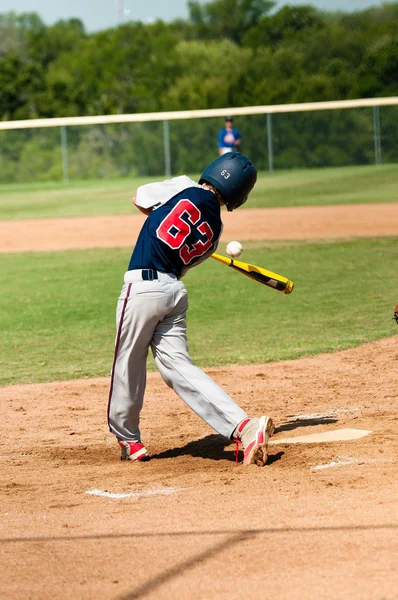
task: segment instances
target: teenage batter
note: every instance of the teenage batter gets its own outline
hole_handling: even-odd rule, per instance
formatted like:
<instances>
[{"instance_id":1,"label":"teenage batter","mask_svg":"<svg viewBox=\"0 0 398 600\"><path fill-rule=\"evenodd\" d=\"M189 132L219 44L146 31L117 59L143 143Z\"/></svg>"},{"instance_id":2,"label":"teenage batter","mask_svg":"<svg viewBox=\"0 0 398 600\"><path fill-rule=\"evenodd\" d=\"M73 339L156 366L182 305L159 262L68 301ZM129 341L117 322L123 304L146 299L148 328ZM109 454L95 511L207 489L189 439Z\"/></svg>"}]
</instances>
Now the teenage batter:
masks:
<instances>
[{"instance_id":1,"label":"teenage batter","mask_svg":"<svg viewBox=\"0 0 398 600\"><path fill-rule=\"evenodd\" d=\"M255 463L261 466L266 463L268 441L273 432L273 424L270 417L250 418L221 387L193 363L188 353L186 335L187 291L181 279L188 269L201 263L216 250L222 230L221 207L225 205L229 212L245 203L257 179L257 171L250 159L239 153L231 152L218 158L205 167L198 184L185 176L139 187L132 202L147 216L132 254L116 310L117 332L108 406L108 422L110 431L115 435L121 448L121 459L126 460L144 460L149 458L141 439L139 421L145 393L147 355L150 346L161 377L189 406L198 415L220 434L243 445L245 464Z\"/></svg>"}]
</instances>

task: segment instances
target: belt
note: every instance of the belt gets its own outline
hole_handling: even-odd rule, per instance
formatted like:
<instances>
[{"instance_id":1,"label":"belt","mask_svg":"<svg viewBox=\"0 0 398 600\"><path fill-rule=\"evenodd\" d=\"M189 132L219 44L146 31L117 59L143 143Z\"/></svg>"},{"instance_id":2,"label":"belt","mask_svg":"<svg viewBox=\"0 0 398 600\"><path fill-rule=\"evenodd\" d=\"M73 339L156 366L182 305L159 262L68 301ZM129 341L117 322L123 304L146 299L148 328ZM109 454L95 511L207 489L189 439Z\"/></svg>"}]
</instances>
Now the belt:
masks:
<instances>
[{"instance_id":1,"label":"belt","mask_svg":"<svg viewBox=\"0 0 398 600\"><path fill-rule=\"evenodd\" d=\"M156 279L158 279L158 273L156 269L151 269L147 268L149 269L142 269L141 273L142 277L142 280L146 281L150 281Z\"/></svg>"}]
</instances>

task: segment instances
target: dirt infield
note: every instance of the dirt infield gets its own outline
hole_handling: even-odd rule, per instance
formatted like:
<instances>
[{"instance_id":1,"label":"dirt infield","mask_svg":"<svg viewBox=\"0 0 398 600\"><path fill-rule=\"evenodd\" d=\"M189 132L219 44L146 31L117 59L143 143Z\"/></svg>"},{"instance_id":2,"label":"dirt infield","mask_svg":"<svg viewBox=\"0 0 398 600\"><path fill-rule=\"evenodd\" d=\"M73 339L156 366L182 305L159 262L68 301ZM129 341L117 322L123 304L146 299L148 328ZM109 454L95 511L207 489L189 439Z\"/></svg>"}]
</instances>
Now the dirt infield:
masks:
<instances>
[{"instance_id":1,"label":"dirt infield","mask_svg":"<svg viewBox=\"0 0 398 600\"><path fill-rule=\"evenodd\" d=\"M227 241L256 239L283 240L315 239L328 238L393 236L398 235L398 202L393 204L375 205L370 204L315 207L276 208L243 210L230 213L223 211L224 229L222 239ZM76 248L129 247L134 242L145 219L143 215L137 213L130 215L77 218L25 220L21 221L0 221L0 252L47 251Z\"/></svg>"},{"instance_id":2,"label":"dirt infield","mask_svg":"<svg viewBox=\"0 0 398 600\"><path fill-rule=\"evenodd\" d=\"M157 373L150 374L142 420L143 438L153 458L146 464L121 463L114 439L107 431L105 418L109 378L0 388L2 416L0 423L0 565L2 572L0 598L40 600L77 599L209 599L275 598L290 600L393 600L398 598L398 416L398 336L338 353L276 363L206 370L251 414L271 414L277 425L267 467L235 465L234 446L219 436L189 410L162 381ZM226 223L223 239L298 239L360 235L398 235L398 204L369 209L367 222L359 206L346 208L343 220L340 206L321 210L283 209L278 219L268 211L241 211L237 223ZM100 220L46 220L53 244L68 247L130 245L134 234L123 216L120 233L110 227L109 219L102 235L97 230ZM56 249L50 245L21 244L32 222L1 223L3 251ZM349 428L371 432L358 440L309 444L278 443L281 439ZM311 215L318 235L310 236L305 215ZM68 227L73 222L74 237Z\"/></svg>"}]
</instances>

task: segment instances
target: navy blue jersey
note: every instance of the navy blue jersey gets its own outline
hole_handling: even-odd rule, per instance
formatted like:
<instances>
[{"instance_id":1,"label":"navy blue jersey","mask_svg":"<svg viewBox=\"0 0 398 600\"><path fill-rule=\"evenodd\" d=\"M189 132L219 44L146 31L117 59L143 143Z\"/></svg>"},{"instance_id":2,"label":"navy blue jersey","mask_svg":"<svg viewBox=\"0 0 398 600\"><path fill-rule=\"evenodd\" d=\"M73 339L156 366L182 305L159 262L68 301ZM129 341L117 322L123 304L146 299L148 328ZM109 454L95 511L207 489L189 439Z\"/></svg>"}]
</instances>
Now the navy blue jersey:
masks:
<instances>
[{"instance_id":1,"label":"navy blue jersey","mask_svg":"<svg viewBox=\"0 0 398 600\"><path fill-rule=\"evenodd\" d=\"M214 193L201 187L189 187L169 200L164 204L150 213L141 230L131 257L128 270L151 268L164 272L172 273L179 277L185 273L187 269L202 261L216 250L222 229L221 212L219 203Z\"/></svg>"}]
</instances>

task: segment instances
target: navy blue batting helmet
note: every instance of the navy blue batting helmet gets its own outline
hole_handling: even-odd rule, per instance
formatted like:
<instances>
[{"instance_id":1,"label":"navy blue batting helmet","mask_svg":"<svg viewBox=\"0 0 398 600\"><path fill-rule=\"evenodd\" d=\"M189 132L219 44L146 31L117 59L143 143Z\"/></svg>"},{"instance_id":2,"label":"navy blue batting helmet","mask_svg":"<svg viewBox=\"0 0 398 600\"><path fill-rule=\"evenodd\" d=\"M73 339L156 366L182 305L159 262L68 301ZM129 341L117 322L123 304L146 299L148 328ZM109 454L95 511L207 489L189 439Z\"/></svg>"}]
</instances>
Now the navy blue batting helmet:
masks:
<instances>
[{"instance_id":1,"label":"navy blue batting helmet","mask_svg":"<svg viewBox=\"0 0 398 600\"><path fill-rule=\"evenodd\" d=\"M223 197L228 211L232 211L245 203L257 180L257 172L256 168L250 159L242 154L237 152L227 152L208 164L204 170L199 181L200 184L206 182L212 185Z\"/></svg>"}]
</instances>

